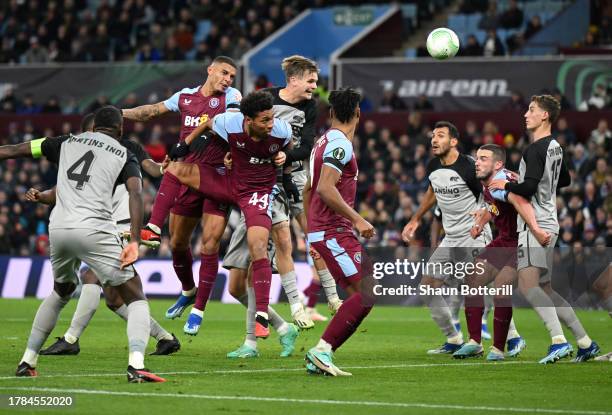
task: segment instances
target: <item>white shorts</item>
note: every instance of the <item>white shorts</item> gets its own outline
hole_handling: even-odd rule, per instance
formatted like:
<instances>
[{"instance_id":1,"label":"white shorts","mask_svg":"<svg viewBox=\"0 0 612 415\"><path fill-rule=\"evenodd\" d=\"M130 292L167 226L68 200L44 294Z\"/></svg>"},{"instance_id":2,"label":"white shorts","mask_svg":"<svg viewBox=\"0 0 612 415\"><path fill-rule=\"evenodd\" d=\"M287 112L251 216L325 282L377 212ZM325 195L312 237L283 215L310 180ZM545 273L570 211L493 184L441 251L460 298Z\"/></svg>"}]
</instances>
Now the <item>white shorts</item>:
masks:
<instances>
[{"instance_id":1,"label":"white shorts","mask_svg":"<svg viewBox=\"0 0 612 415\"><path fill-rule=\"evenodd\" d=\"M492 237L487 233L483 232L477 239L473 239L470 235L462 239L445 237L430 257L427 266L428 272L423 275L429 275L436 279L448 280L450 282L455 279L460 281L464 279L466 275L465 270L471 268L465 264L473 264L478 256L490 241ZM453 264L453 267L444 264Z\"/></svg>"},{"instance_id":2,"label":"white shorts","mask_svg":"<svg viewBox=\"0 0 612 415\"><path fill-rule=\"evenodd\" d=\"M96 275L103 285L119 286L137 275L133 266L120 270L120 256L123 249L119 235L106 233L88 229L50 229L50 257L55 281L59 283L67 283L72 282L78 285L77 272L83 261Z\"/></svg>"},{"instance_id":3,"label":"white shorts","mask_svg":"<svg viewBox=\"0 0 612 415\"><path fill-rule=\"evenodd\" d=\"M517 271L529 267L536 267L540 269L540 275L539 282L542 283L550 282L553 269L554 255L554 249L558 236L557 234L552 234L550 244L543 248L529 229L519 232L518 237L517 260Z\"/></svg>"}]
</instances>

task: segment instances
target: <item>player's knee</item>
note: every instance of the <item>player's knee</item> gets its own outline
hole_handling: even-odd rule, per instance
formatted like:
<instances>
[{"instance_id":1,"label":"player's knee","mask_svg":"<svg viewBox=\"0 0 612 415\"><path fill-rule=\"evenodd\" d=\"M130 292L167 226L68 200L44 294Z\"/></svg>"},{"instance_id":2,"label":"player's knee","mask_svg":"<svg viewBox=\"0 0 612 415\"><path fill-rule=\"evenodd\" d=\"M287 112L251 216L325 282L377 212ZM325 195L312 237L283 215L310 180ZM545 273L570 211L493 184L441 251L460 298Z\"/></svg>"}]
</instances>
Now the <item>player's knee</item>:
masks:
<instances>
[{"instance_id":1,"label":"player's knee","mask_svg":"<svg viewBox=\"0 0 612 415\"><path fill-rule=\"evenodd\" d=\"M250 252L253 260L258 260L267 257L267 250L268 246L267 241L262 239L259 239L252 242L251 241Z\"/></svg>"},{"instance_id":2,"label":"player's knee","mask_svg":"<svg viewBox=\"0 0 612 415\"><path fill-rule=\"evenodd\" d=\"M115 302L109 299L106 299L106 304L107 308L113 312L114 312L118 309L119 309L122 304Z\"/></svg>"},{"instance_id":3,"label":"player's knee","mask_svg":"<svg viewBox=\"0 0 612 415\"><path fill-rule=\"evenodd\" d=\"M170 248L173 253L176 252L184 252L188 250L190 248L189 241L186 241L182 238L180 238L172 236L170 242Z\"/></svg>"},{"instance_id":4,"label":"player's knee","mask_svg":"<svg viewBox=\"0 0 612 415\"><path fill-rule=\"evenodd\" d=\"M72 283L73 282L65 283L61 283L55 282L54 285L54 290L59 296L63 298L68 297L74 292L76 288L76 284Z\"/></svg>"},{"instance_id":5,"label":"player's knee","mask_svg":"<svg viewBox=\"0 0 612 415\"><path fill-rule=\"evenodd\" d=\"M201 249L201 253L205 255L212 255L218 252L220 247L220 240L214 236L207 235L209 236L203 236L202 240Z\"/></svg>"}]
</instances>

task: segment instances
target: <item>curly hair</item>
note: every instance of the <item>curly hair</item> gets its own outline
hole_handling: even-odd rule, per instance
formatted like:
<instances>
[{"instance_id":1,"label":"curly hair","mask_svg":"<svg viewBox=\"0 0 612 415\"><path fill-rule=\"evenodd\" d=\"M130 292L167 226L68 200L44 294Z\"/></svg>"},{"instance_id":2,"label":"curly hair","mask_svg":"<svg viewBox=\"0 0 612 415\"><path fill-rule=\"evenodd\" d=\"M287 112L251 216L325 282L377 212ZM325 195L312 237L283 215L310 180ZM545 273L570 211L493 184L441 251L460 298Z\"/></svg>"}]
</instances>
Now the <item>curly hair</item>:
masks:
<instances>
[{"instance_id":1,"label":"curly hair","mask_svg":"<svg viewBox=\"0 0 612 415\"><path fill-rule=\"evenodd\" d=\"M272 109L273 107L273 96L267 91L260 90L252 92L247 95L241 100L240 107L240 111L246 116L250 118L255 118L260 112Z\"/></svg>"},{"instance_id":2,"label":"curly hair","mask_svg":"<svg viewBox=\"0 0 612 415\"><path fill-rule=\"evenodd\" d=\"M342 89L331 91L329 98L329 102L331 106L334 118L343 123L347 123L353 118L361 100L361 94L355 89L349 87Z\"/></svg>"}]
</instances>

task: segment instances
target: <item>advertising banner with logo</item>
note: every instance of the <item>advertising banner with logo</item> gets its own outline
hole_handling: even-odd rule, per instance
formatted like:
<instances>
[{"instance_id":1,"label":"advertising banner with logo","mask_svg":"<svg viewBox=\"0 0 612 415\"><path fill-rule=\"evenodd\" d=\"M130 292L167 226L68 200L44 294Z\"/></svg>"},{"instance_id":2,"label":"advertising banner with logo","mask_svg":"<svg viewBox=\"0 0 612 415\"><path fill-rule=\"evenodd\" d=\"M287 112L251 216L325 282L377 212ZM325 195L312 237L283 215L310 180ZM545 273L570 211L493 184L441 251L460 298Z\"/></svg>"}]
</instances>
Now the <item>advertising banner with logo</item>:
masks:
<instances>
[{"instance_id":1,"label":"advertising banner with logo","mask_svg":"<svg viewBox=\"0 0 612 415\"><path fill-rule=\"evenodd\" d=\"M39 298L45 298L53 288L53 278L51 265L48 258L40 257L18 257L0 256L0 298L21 298L33 296ZM136 263L135 267L142 281L145 294L149 297L174 297L180 294L181 286L174 271L171 260L141 260ZM215 286L211 295L212 299L228 303L238 302L229 293L229 271L222 267L221 262ZM304 262L296 262L295 267L298 278L298 288L302 291L310 284L312 276L310 266ZM270 297L272 303L278 302L281 295L282 289L279 275L273 275ZM193 265L194 275L198 275L200 262L196 261Z\"/></svg>"},{"instance_id":2,"label":"advertising banner with logo","mask_svg":"<svg viewBox=\"0 0 612 415\"><path fill-rule=\"evenodd\" d=\"M418 97L424 94L433 104L435 111L498 111L503 109L512 91L518 91L527 98L532 95L558 88L569 100L576 107L589 98L596 84L600 83L612 85L612 58L597 57L590 59L581 58L573 59L552 58L548 59L453 59L445 61L393 59L344 59L339 61L334 86L354 86L361 87L366 95L376 107L381 100L385 89L393 90L411 107Z\"/></svg>"}]
</instances>

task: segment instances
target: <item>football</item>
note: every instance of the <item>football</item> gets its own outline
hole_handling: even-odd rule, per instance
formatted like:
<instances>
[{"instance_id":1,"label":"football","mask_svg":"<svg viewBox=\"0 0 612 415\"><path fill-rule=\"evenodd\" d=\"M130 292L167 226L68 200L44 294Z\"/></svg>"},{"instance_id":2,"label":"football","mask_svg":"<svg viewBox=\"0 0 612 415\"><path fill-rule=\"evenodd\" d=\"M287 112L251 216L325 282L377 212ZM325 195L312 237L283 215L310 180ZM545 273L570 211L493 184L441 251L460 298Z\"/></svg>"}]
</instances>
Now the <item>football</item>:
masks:
<instances>
[{"instance_id":1,"label":"football","mask_svg":"<svg viewBox=\"0 0 612 415\"><path fill-rule=\"evenodd\" d=\"M456 55L459 49L459 40L455 32L447 28L437 28L431 32L428 36L426 44L428 52L434 59L444 60L452 57Z\"/></svg>"}]
</instances>

